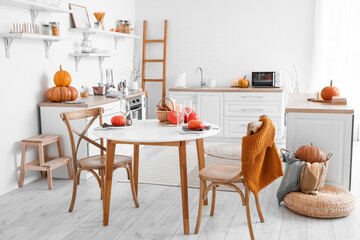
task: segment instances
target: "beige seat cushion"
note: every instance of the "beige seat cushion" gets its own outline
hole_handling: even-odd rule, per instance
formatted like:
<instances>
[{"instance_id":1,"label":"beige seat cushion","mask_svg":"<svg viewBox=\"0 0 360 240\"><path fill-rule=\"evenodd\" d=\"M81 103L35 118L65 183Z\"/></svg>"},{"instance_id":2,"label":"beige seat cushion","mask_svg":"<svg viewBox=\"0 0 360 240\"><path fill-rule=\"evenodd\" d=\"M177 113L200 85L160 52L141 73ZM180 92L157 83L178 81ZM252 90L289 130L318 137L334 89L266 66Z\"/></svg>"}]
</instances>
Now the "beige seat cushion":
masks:
<instances>
[{"instance_id":1,"label":"beige seat cushion","mask_svg":"<svg viewBox=\"0 0 360 240\"><path fill-rule=\"evenodd\" d=\"M223 183L231 183L233 178L241 172L241 165L224 164L220 164L216 163L205 167L199 173L199 177L203 180L216 182Z\"/></svg>"},{"instance_id":2,"label":"beige seat cushion","mask_svg":"<svg viewBox=\"0 0 360 240\"><path fill-rule=\"evenodd\" d=\"M306 194L301 192L292 192L286 195L284 199L285 205L291 210L302 215L318 218L334 218L343 217L348 215L355 209L356 203L355 197L348 191L344 189L335 186L325 185L323 189L320 192L319 190L317 195Z\"/></svg>"},{"instance_id":3,"label":"beige seat cushion","mask_svg":"<svg viewBox=\"0 0 360 240\"><path fill-rule=\"evenodd\" d=\"M106 155L97 155L91 157L85 158L78 160L78 162L82 168L91 169L105 169ZM114 168L119 167L132 162L132 157L121 155L115 155L114 162Z\"/></svg>"}]
</instances>

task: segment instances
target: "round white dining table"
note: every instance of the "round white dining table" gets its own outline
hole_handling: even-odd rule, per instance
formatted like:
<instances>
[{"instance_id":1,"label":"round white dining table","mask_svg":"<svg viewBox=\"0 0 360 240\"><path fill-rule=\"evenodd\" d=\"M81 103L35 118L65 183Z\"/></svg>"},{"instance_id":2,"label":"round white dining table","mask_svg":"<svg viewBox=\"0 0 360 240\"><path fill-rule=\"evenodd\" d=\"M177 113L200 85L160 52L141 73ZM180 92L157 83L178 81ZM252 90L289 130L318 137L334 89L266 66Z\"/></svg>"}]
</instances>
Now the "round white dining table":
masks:
<instances>
[{"instance_id":1,"label":"round white dining table","mask_svg":"<svg viewBox=\"0 0 360 240\"><path fill-rule=\"evenodd\" d=\"M204 124L211 126L209 130L198 132L194 132L178 131L176 126L168 126L160 125L158 120L152 119L148 120L139 120L135 126L125 127L118 127L102 128L101 126L94 129L94 134L99 137L107 140L106 162L105 175L106 173L103 203L103 225L106 226L108 225L110 210L111 188L112 184L113 168L116 144L134 144L133 167L133 175L136 194L138 193L138 181L139 155L140 145L174 146L179 148L179 157L182 201L183 221L184 233L189 235L189 219L188 196L187 172L186 145L190 142L196 140L199 169L200 171L205 165L204 148L203 139L217 134L220 132L220 128L214 124ZM203 203L207 205L207 198Z\"/></svg>"}]
</instances>

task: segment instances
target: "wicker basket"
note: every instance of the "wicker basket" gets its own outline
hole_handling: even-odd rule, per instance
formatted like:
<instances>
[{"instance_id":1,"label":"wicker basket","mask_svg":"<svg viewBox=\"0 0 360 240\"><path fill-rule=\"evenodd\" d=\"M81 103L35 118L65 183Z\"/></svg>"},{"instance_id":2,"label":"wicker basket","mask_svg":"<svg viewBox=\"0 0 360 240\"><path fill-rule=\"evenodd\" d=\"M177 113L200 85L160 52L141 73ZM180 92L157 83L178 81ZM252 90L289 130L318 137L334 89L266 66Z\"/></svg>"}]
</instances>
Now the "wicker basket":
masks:
<instances>
[{"instance_id":1,"label":"wicker basket","mask_svg":"<svg viewBox=\"0 0 360 240\"><path fill-rule=\"evenodd\" d=\"M158 109L157 113L157 117L160 122L163 122L168 121L168 114L172 111L159 111ZM171 104L172 105L172 109L175 109L174 103L168 98L163 98L159 101L158 106L163 100L168 100Z\"/></svg>"}]
</instances>

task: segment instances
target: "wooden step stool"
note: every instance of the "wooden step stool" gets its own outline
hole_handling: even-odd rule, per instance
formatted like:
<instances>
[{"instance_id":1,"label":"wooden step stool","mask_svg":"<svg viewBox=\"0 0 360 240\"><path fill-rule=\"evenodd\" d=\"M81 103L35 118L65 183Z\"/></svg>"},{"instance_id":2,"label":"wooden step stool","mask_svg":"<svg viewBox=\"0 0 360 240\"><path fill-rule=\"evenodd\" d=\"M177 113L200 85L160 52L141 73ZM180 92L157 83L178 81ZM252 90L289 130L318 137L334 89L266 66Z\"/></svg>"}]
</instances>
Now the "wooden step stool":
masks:
<instances>
[{"instance_id":1,"label":"wooden step stool","mask_svg":"<svg viewBox=\"0 0 360 240\"><path fill-rule=\"evenodd\" d=\"M19 184L20 188L23 187L25 174L25 170L46 171L47 175L48 189L52 191L52 170L67 164L69 179L72 179L72 174L70 157L64 157L61 142L60 135L39 135L34 137L22 140L22 156L21 161L20 182ZM26 158L26 151L28 146L37 147L39 152L39 159L25 164ZM57 142L59 158L47 158L46 155L45 146Z\"/></svg>"}]
</instances>

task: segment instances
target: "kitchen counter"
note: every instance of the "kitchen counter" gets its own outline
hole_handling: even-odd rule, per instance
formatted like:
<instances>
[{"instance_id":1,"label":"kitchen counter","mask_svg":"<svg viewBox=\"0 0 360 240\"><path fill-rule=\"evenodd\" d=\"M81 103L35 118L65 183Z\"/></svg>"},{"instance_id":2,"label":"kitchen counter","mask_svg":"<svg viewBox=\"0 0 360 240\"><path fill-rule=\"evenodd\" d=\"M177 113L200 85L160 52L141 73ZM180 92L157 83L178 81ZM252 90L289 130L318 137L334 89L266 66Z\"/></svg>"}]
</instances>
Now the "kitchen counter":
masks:
<instances>
[{"instance_id":1,"label":"kitchen counter","mask_svg":"<svg viewBox=\"0 0 360 240\"><path fill-rule=\"evenodd\" d=\"M101 105L109 103L117 102L122 99L126 99L141 95L145 95L147 91L143 91L128 95L124 98L113 98L97 95L90 96L86 98L78 98L77 100L85 103L70 103L58 102L60 103L54 102L49 102L51 101L39 103L40 108L41 107L46 107L44 106L51 107L68 107L87 108Z\"/></svg>"},{"instance_id":2,"label":"kitchen counter","mask_svg":"<svg viewBox=\"0 0 360 240\"><path fill-rule=\"evenodd\" d=\"M196 88L192 87L184 88L169 88L169 91L190 92L283 92L283 89L281 88L251 88L253 87L245 88L232 87L222 86L224 87L206 88Z\"/></svg>"},{"instance_id":3,"label":"kitchen counter","mask_svg":"<svg viewBox=\"0 0 360 240\"><path fill-rule=\"evenodd\" d=\"M351 176L352 154L353 135L354 113L354 109L347 105L333 105L330 103L323 103L307 101L307 98L314 97L309 94L291 94L286 107L286 149L294 153L300 146L313 144L318 147L326 153L334 153L329 162L326 180L327 184L344 188L350 190L351 188Z\"/></svg>"},{"instance_id":4,"label":"kitchen counter","mask_svg":"<svg viewBox=\"0 0 360 240\"><path fill-rule=\"evenodd\" d=\"M285 112L290 113L288 112L310 113L325 113L348 114L353 114L354 110L351 106L347 105L334 105L330 103L323 103L317 102L307 101L308 98L314 97L313 94L292 94L289 98L288 102L285 109Z\"/></svg>"}]
</instances>

